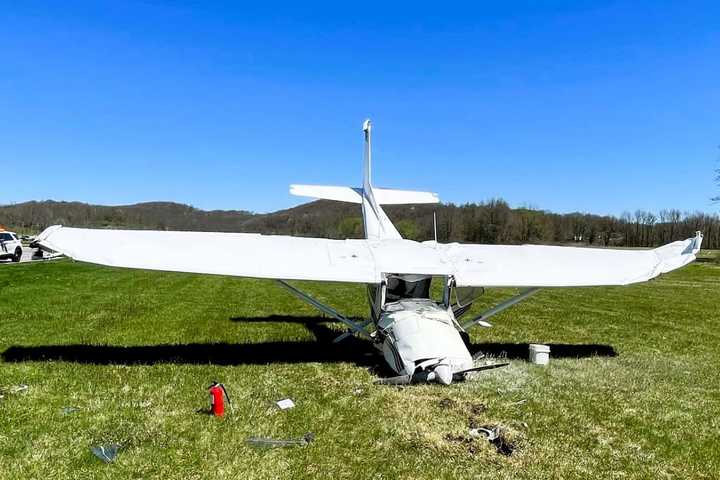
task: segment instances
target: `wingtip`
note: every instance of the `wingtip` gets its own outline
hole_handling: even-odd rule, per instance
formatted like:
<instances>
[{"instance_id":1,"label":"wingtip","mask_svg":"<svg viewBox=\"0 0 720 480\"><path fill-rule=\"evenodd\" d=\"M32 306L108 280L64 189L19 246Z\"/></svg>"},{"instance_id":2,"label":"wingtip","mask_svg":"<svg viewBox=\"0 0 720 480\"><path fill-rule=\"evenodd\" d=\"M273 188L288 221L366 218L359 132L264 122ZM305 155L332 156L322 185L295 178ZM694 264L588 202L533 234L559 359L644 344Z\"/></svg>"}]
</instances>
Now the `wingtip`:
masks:
<instances>
[{"instance_id":1,"label":"wingtip","mask_svg":"<svg viewBox=\"0 0 720 480\"><path fill-rule=\"evenodd\" d=\"M53 233L63 227L64 226L57 224L59 225L53 225L49 227L48 227L39 234L35 239L35 241L40 242L46 239Z\"/></svg>"},{"instance_id":2,"label":"wingtip","mask_svg":"<svg viewBox=\"0 0 720 480\"><path fill-rule=\"evenodd\" d=\"M693 252L695 254L697 254L700 250L702 246L703 239L704 237L701 231L697 231L694 239Z\"/></svg>"}]
</instances>

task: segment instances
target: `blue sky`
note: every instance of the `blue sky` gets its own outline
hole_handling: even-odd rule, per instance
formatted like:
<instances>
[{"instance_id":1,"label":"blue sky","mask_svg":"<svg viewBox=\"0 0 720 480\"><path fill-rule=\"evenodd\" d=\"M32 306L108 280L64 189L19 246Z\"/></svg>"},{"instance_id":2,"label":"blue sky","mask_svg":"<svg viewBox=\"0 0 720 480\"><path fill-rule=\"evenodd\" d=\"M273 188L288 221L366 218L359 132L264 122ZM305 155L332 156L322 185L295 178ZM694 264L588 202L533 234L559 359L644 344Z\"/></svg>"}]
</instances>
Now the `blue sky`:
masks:
<instances>
[{"instance_id":1,"label":"blue sky","mask_svg":"<svg viewBox=\"0 0 720 480\"><path fill-rule=\"evenodd\" d=\"M720 1L544 2L303 2L248 4L237 2L70 2L2 2L0 17L0 163L3 171L0 204L36 199L76 200L106 205L168 199L206 209L246 209L265 213L304 202L287 194L288 183L358 185L361 173L362 119L374 119L374 182L380 186L434 190L446 201L461 203L503 197L513 205L529 205L558 212L581 211L618 214L625 210L675 208L716 212L709 198L719 193L712 180L720 157Z\"/></svg>"}]
</instances>

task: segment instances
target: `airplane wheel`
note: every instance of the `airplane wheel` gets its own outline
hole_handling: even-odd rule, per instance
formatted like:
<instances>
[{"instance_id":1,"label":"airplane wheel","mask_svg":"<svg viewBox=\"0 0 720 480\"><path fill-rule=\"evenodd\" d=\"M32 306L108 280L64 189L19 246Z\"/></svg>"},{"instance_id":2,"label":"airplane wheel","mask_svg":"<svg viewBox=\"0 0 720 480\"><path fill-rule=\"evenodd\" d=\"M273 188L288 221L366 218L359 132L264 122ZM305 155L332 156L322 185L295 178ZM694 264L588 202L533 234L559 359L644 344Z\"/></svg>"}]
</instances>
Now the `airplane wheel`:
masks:
<instances>
[{"instance_id":1,"label":"airplane wheel","mask_svg":"<svg viewBox=\"0 0 720 480\"><path fill-rule=\"evenodd\" d=\"M22 255L22 250L19 248L17 248L15 252L15 254L12 259L13 262L20 262Z\"/></svg>"}]
</instances>

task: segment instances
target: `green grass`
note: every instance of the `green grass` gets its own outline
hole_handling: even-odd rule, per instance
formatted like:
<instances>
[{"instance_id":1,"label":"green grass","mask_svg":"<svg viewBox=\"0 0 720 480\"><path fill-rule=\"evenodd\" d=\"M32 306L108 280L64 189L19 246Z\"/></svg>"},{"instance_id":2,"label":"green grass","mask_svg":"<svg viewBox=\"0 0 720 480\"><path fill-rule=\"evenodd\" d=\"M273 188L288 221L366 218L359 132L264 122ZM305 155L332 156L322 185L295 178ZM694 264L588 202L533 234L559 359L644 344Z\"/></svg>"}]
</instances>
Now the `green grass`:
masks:
<instances>
[{"instance_id":1,"label":"green grass","mask_svg":"<svg viewBox=\"0 0 720 480\"><path fill-rule=\"evenodd\" d=\"M360 340L330 346L335 327L270 281L103 268L65 261L0 267L0 388L6 393L0 401L0 478L378 478L717 478L720 470L719 312L720 265L703 261L649 283L628 287L542 291L530 300L494 318L495 328L472 331L472 341L488 351L514 353L530 342L554 343L554 353L568 355L543 368L514 357L509 367L483 373L476 380L450 386L424 385L401 388L374 385L372 367L381 361ZM363 316L367 311L363 286L305 283L302 287L351 316ZM195 413L207 404L206 386L215 379L226 383L236 408L223 420ZM500 455L487 441L465 438L469 423L501 425L517 448L511 456ZM243 443L248 436L297 437L313 431L317 440L304 448L257 450ZM90 454L90 446L116 441L124 446L115 464L103 464ZM473 311L477 311L513 291L493 289ZM598 344L599 355L571 358L585 344ZM297 408L279 412L273 402L286 396L295 400ZM9 388L24 383L30 386L25 393L8 393ZM80 407L79 413L61 415L65 406Z\"/></svg>"}]
</instances>

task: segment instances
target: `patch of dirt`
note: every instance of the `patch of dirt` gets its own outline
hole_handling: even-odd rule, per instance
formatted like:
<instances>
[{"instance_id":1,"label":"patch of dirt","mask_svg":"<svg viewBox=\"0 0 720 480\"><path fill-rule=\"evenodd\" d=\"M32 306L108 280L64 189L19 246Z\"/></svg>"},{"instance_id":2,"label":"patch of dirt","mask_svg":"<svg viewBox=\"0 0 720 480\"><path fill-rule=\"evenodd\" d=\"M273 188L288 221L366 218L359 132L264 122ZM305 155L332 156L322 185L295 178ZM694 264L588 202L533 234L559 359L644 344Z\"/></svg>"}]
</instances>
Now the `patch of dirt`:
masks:
<instances>
[{"instance_id":1,"label":"patch of dirt","mask_svg":"<svg viewBox=\"0 0 720 480\"><path fill-rule=\"evenodd\" d=\"M460 404L456 401L448 397L444 397L438 403L439 407L445 410L458 408L468 414L468 434L454 434L448 433L443 437L445 441L453 443L459 443L466 447L469 453L473 455L479 453L482 448L481 442L487 441L493 445L499 453L505 456L511 456L517 448L517 436L512 434L508 429L498 424L488 424L483 422L482 417L489 408L485 403L475 403L469 402ZM478 435L477 430L484 430L492 432L490 436L483 434Z\"/></svg>"},{"instance_id":2,"label":"patch of dirt","mask_svg":"<svg viewBox=\"0 0 720 480\"><path fill-rule=\"evenodd\" d=\"M516 448L515 443L509 442L502 434L495 439L491 442L496 448L499 453L506 456L511 456Z\"/></svg>"},{"instance_id":3,"label":"patch of dirt","mask_svg":"<svg viewBox=\"0 0 720 480\"><path fill-rule=\"evenodd\" d=\"M485 425L471 428L483 428L491 431L495 434L487 439L496 449L497 452L505 456L511 456L517 448L516 443L511 440L504 428L498 425ZM467 447L469 453L474 455L479 452L480 448L477 442L487 440L482 437L474 437L468 434L445 434L444 439L449 442L462 444Z\"/></svg>"},{"instance_id":4,"label":"patch of dirt","mask_svg":"<svg viewBox=\"0 0 720 480\"><path fill-rule=\"evenodd\" d=\"M445 397L439 401L439 404L440 408L445 409L450 409L455 407L456 405L456 401L448 397Z\"/></svg>"}]
</instances>

